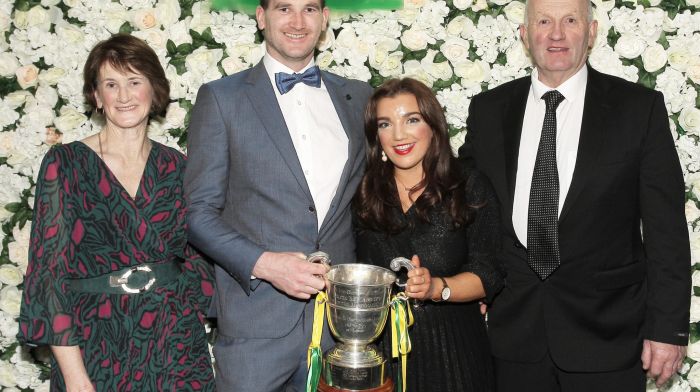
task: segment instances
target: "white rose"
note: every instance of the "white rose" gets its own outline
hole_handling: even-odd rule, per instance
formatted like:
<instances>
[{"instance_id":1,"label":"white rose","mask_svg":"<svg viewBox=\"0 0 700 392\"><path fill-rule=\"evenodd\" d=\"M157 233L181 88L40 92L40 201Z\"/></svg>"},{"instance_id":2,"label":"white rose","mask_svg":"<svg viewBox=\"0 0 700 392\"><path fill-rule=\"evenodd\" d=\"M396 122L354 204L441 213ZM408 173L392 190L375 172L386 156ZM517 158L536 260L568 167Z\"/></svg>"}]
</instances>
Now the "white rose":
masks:
<instances>
[{"instance_id":1,"label":"white rose","mask_svg":"<svg viewBox=\"0 0 700 392\"><path fill-rule=\"evenodd\" d=\"M196 2L192 7L192 18L190 22L190 29L194 30L201 34L206 28L212 26L212 16L210 13L208 2L202 2Z\"/></svg>"},{"instance_id":2,"label":"white rose","mask_svg":"<svg viewBox=\"0 0 700 392\"><path fill-rule=\"evenodd\" d=\"M2 11L0 11L0 33L8 32L12 22L10 16L6 13Z\"/></svg>"},{"instance_id":3,"label":"white rose","mask_svg":"<svg viewBox=\"0 0 700 392\"><path fill-rule=\"evenodd\" d=\"M399 51L391 53L387 56L385 60L381 65L379 69L379 73L384 77L398 77L403 71L403 66L402 61L403 57L403 53Z\"/></svg>"},{"instance_id":4,"label":"white rose","mask_svg":"<svg viewBox=\"0 0 700 392\"><path fill-rule=\"evenodd\" d=\"M0 265L0 281L6 285L17 286L22 283L23 279L23 272L17 267L13 265L9 264Z\"/></svg>"},{"instance_id":5,"label":"white rose","mask_svg":"<svg viewBox=\"0 0 700 392\"><path fill-rule=\"evenodd\" d=\"M221 65L227 75L231 75L235 73L239 72L247 68L247 67L239 58L230 56L222 60Z\"/></svg>"},{"instance_id":6,"label":"white rose","mask_svg":"<svg viewBox=\"0 0 700 392\"><path fill-rule=\"evenodd\" d=\"M696 84L700 84L700 58L696 58L691 60L686 69L686 76L690 79Z\"/></svg>"},{"instance_id":7,"label":"white rose","mask_svg":"<svg viewBox=\"0 0 700 392\"><path fill-rule=\"evenodd\" d=\"M692 276L692 286L700 288L700 271L696 270L694 270ZM697 345L698 353L698 357L693 359L697 361L700 361L700 340Z\"/></svg>"},{"instance_id":8,"label":"white rose","mask_svg":"<svg viewBox=\"0 0 700 392\"><path fill-rule=\"evenodd\" d=\"M14 12L13 23L16 28L21 29L23 30L29 28L28 11L15 10Z\"/></svg>"},{"instance_id":9,"label":"white rose","mask_svg":"<svg viewBox=\"0 0 700 392\"><path fill-rule=\"evenodd\" d=\"M22 66L16 70L15 74L17 78L18 83L22 89L26 89L37 85L39 69L32 64L28 65Z\"/></svg>"},{"instance_id":10,"label":"white rose","mask_svg":"<svg viewBox=\"0 0 700 392\"><path fill-rule=\"evenodd\" d=\"M186 57L185 61L186 69L191 72L199 74L205 74L211 70L211 68L216 68L218 63L223 56L223 51L220 49L208 49L205 47L199 47Z\"/></svg>"},{"instance_id":11,"label":"white rose","mask_svg":"<svg viewBox=\"0 0 700 392\"><path fill-rule=\"evenodd\" d=\"M637 36L633 34L623 33L618 40L614 48L615 52L621 56L628 59L633 59L639 56L643 53L646 48L646 44L644 40Z\"/></svg>"},{"instance_id":12,"label":"white rose","mask_svg":"<svg viewBox=\"0 0 700 392\"><path fill-rule=\"evenodd\" d=\"M454 69L455 75L461 78L461 85L466 88L478 86L483 82L487 80L489 68L487 64L480 60L474 61L468 60L456 65Z\"/></svg>"},{"instance_id":13,"label":"white rose","mask_svg":"<svg viewBox=\"0 0 700 392\"><path fill-rule=\"evenodd\" d=\"M668 62L670 66L679 71L684 72L689 64L691 60L692 56L688 49L685 45L672 45L667 51L668 58Z\"/></svg>"},{"instance_id":14,"label":"white rose","mask_svg":"<svg viewBox=\"0 0 700 392\"><path fill-rule=\"evenodd\" d=\"M7 78L8 77L14 76L20 66L20 64L16 57L10 52L4 52L0 54L0 76Z\"/></svg>"},{"instance_id":15,"label":"white rose","mask_svg":"<svg viewBox=\"0 0 700 392\"><path fill-rule=\"evenodd\" d=\"M458 15L449 22L446 27L446 33L451 36L461 36L465 38L471 38L467 35L465 36L469 30L474 28L473 23L469 18L463 15Z\"/></svg>"},{"instance_id":16,"label":"white rose","mask_svg":"<svg viewBox=\"0 0 700 392\"><path fill-rule=\"evenodd\" d=\"M65 106L63 106L60 111L60 116L54 119L54 125L56 129L65 134L74 130L82 125L88 120L86 116L82 113L72 108Z\"/></svg>"},{"instance_id":17,"label":"white rose","mask_svg":"<svg viewBox=\"0 0 700 392\"><path fill-rule=\"evenodd\" d=\"M694 296L691 297L690 318L690 322L693 323L700 321L700 297Z\"/></svg>"},{"instance_id":18,"label":"white rose","mask_svg":"<svg viewBox=\"0 0 700 392\"><path fill-rule=\"evenodd\" d=\"M395 12L397 19L399 23L405 26L410 26L415 22L419 12L417 9L407 8L403 8Z\"/></svg>"},{"instance_id":19,"label":"white rose","mask_svg":"<svg viewBox=\"0 0 700 392\"><path fill-rule=\"evenodd\" d=\"M461 10L465 10L472 4L472 0L453 0L453 6L458 9Z\"/></svg>"},{"instance_id":20,"label":"white rose","mask_svg":"<svg viewBox=\"0 0 700 392\"><path fill-rule=\"evenodd\" d=\"M55 67L44 70L41 70L38 77L39 81L39 84L44 85L56 85L60 79L64 76L66 72L63 68L58 67Z\"/></svg>"},{"instance_id":21,"label":"white rose","mask_svg":"<svg viewBox=\"0 0 700 392\"><path fill-rule=\"evenodd\" d=\"M161 25L161 21L159 21L156 14L155 9L149 8L144 8L133 11L132 18L132 23L134 27L141 30L145 30L153 28Z\"/></svg>"},{"instance_id":22,"label":"white rose","mask_svg":"<svg viewBox=\"0 0 700 392\"><path fill-rule=\"evenodd\" d=\"M435 44L435 39L429 36L425 30L415 28L411 28L406 30L401 37L401 41L406 48L410 50L416 51L426 49L428 44Z\"/></svg>"},{"instance_id":23,"label":"white rose","mask_svg":"<svg viewBox=\"0 0 700 392\"><path fill-rule=\"evenodd\" d=\"M501 6L505 5L512 1L513 0L488 0L494 4Z\"/></svg>"},{"instance_id":24,"label":"white rose","mask_svg":"<svg viewBox=\"0 0 700 392\"><path fill-rule=\"evenodd\" d=\"M0 360L0 385L4 387L14 387L17 385L15 375L15 371L14 366L10 363L4 360Z\"/></svg>"},{"instance_id":25,"label":"white rose","mask_svg":"<svg viewBox=\"0 0 700 392\"><path fill-rule=\"evenodd\" d=\"M403 63L404 72L403 77L410 77L418 80L422 82L427 86L431 87L434 80L433 77L426 72L419 61L415 60L409 60Z\"/></svg>"},{"instance_id":26,"label":"white rose","mask_svg":"<svg viewBox=\"0 0 700 392\"><path fill-rule=\"evenodd\" d=\"M665 66L667 59L667 55L665 50L662 45L655 42L650 44L644 51L642 54L642 59L644 67L646 71L651 73L657 71Z\"/></svg>"},{"instance_id":27,"label":"white rose","mask_svg":"<svg viewBox=\"0 0 700 392\"><path fill-rule=\"evenodd\" d=\"M184 43L193 43L192 38L189 32L189 21L192 17L188 17L184 20L182 20L170 26L168 30L169 39L172 40L175 45L178 46Z\"/></svg>"},{"instance_id":28,"label":"white rose","mask_svg":"<svg viewBox=\"0 0 700 392\"><path fill-rule=\"evenodd\" d=\"M321 34L320 38L316 46L317 50L321 52L325 51L333 47L335 40L335 35L332 29L328 29L322 34Z\"/></svg>"},{"instance_id":29,"label":"white rose","mask_svg":"<svg viewBox=\"0 0 700 392\"><path fill-rule=\"evenodd\" d=\"M685 205L685 214L687 222L691 223L700 218L700 211L693 200L688 200Z\"/></svg>"},{"instance_id":30,"label":"white rose","mask_svg":"<svg viewBox=\"0 0 700 392\"><path fill-rule=\"evenodd\" d=\"M16 286L5 286L0 292L0 309L15 317L19 316L20 307L21 301L21 293Z\"/></svg>"},{"instance_id":31,"label":"white rose","mask_svg":"<svg viewBox=\"0 0 700 392\"><path fill-rule=\"evenodd\" d=\"M69 23L60 23L55 26L56 33L58 37L62 43L73 44L82 44L85 40L85 34L81 29L76 26Z\"/></svg>"},{"instance_id":32,"label":"white rose","mask_svg":"<svg viewBox=\"0 0 700 392\"><path fill-rule=\"evenodd\" d=\"M687 0L685 1L686 5L691 6L698 8L700 8L700 0Z\"/></svg>"},{"instance_id":33,"label":"white rose","mask_svg":"<svg viewBox=\"0 0 700 392\"><path fill-rule=\"evenodd\" d=\"M471 8L474 12L478 12L482 10L484 10L488 8L488 4L486 0L473 0L472 3Z\"/></svg>"},{"instance_id":34,"label":"white rose","mask_svg":"<svg viewBox=\"0 0 700 392\"><path fill-rule=\"evenodd\" d=\"M450 37L445 40L445 42L440 46L440 50L445 57L453 64L464 61L468 58L469 54L470 43L466 40L461 38L455 37Z\"/></svg>"},{"instance_id":35,"label":"white rose","mask_svg":"<svg viewBox=\"0 0 700 392\"><path fill-rule=\"evenodd\" d=\"M700 136L700 109L693 107L685 107L681 112L678 119L679 125L689 134Z\"/></svg>"},{"instance_id":36,"label":"white rose","mask_svg":"<svg viewBox=\"0 0 700 392\"><path fill-rule=\"evenodd\" d=\"M26 15L27 21L27 28L31 27L35 27L43 31L49 31L51 23L49 12L40 5L36 5L29 10Z\"/></svg>"},{"instance_id":37,"label":"white rose","mask_svg":"<svg viewBox=\"0 0 700 392\"><path fill-rule=\"evenodd\" d=\"M172 102L174 103L169 104L166 111L165 121L169 128L179 128L184 127L185 118L187 114L187 110L181 107L177 102Z\"/></svg>"},{"instance_id":38,"label":"white rose","mask_svg":"<svg viewBox=\"0 0 700 392\"><path fill-rule=\"evenodd\" d=\"M522 24L524 20L525 8L525 3L518 1L513 1L506 5L503 10L505 14L507 19L513 23L518 24Z\"/></svg>"},{"instance_id":39,"label":"white rose","mask_svg":"<svg viewBox=\"0 0 700 392\"><path fill-rule=\"evenodd\" d=\"M700 362L698 362L693 365L691 369L688 373L686 377L691 387L696 388L700 388Z\"/></svg>"},{"instance_id":40,"label":"white rose","mask_svg":"<svg viewBox=\"0 0 700 392\"><path fill-rule=\"evenodd\" d=\"M132 34L137 37L142 39L148 43L154 50L165 50L168 38L167 33L159 28L155 27L150 29L135 31Z\"/></svg>"},{"instance_id":41,"label":"white rose","mask_svg":"<svg viewBox=\"0 0 700 392\"><path fill-rule=\"evenodd\" d=\"M169 26L177 22L181 14L181 8L179 2L176 0L160 0L155 8L156 17L159 22L165 26Z\"/></svg>"},{"instance_id":42,"label":"white rose","mask_svg":"<svg viewBox=\"0 0 700 392\"><path fill-rule=\"evenodd\" d=\"M102 14L106 29L111 33L114 34L118 33L122 25L126 22L129 17L129 12L121 4L114 2L107 2L102 9Z\"/></svg>"},{"instance_id":43,"label":"white rose","mask_svg":"<svg viewBox=\"0 0 700 392\"><path fill-rule=\"evenodd\" d=\"M446 61L438 63L429 62L425 61L427 62L422 62L424 68L433 78L443 80L448 80L452 77L453 73L452 67L450 66L449 62Z\"/></svg>"},{"instance_id":44,"label":"white rose","mask_svg":"<svg viewBox=\"0 0 700 392\"><path fill-rule=\"evenodd\" d=\"M58 101L58 95L55 89L51 87L47 86L39 86L36 91L35 96L37 102L41 105L50 107L54 107Z\"/></svg>"},{"instance_id":45,"label":"white rose","mask_svg":"<svg viewBox=\"0 0 700 392\"><path fill-rule=\"evenodd\" d=\"M19 107L24 104L31 95L28 91L23 90L19 90L8 94L4 99L4 103L8 105L11 109L15 109Z\"/></svg>"}]
</instances>

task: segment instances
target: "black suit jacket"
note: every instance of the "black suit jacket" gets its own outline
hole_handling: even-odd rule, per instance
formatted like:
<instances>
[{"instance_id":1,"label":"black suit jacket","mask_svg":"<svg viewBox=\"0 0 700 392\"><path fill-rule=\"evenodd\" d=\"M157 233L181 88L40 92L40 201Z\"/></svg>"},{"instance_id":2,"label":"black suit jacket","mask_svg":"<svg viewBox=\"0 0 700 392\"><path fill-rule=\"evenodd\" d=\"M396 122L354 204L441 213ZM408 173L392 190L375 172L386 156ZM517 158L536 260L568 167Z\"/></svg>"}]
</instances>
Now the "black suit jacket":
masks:
<instances>
[{"instance_id":1,"label":"black suit jacket","mask_svg":"<svg viewBox=\"0 0 700 392\"><path fill-rule=\"evenodd\" d=\"M467 138L459 156L475 165L490 178L500 200L502 211L504 262L507 273L506 285L489 309L489 330L493 354L502 359L521 362L540 361L548 351L557 365L567 371L606 371L626 368L639 362L643 339L683 345L687 344L689 320L690 280L688 232L684 215L684 185L681 169L670 131L662 94L622 79L602 74L589 67L587 88L575 171L559 220L561 266L543 283L528 266L525 248L518 240L511 220L521 131L531 77L518 79L473 97L469 110Z\"/></svg>"}]
</instances>

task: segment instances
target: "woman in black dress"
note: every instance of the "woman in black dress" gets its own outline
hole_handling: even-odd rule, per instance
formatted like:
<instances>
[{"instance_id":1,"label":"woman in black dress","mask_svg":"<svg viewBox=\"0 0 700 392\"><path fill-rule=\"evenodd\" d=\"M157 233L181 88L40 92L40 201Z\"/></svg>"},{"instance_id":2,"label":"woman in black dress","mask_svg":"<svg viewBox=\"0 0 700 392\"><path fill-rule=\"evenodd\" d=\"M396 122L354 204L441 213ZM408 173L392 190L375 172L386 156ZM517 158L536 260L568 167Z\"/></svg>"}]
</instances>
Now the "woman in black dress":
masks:
<instances>
[{"instance_id":1,"label":"woman in black dress","mask_svg":"<svg viewBox=\"0 0 700 392\"><path fill-rule=\"evenodd\" d=\"M353 202L358 261L388 268L390 260L400 256L410 258L416 268L408 273L406 292L408 296L420 301L422 305L413 309L415 322L409 333L412 343L412 350L408 358L407 385L408 391L492 391L494 383L485 321L480 311L479 300L488 303L503 286L504 275L495 258L500 247L498 205L490 184L486 178L475 170L465 168L451 153L447 123L441 107L431 90L419 81L406 78L386 82L376 90L369 102L365 114L365 128L367 143L367 169ZM384 344L386 352L390 345Z\"/></svg>"}]
</instances>

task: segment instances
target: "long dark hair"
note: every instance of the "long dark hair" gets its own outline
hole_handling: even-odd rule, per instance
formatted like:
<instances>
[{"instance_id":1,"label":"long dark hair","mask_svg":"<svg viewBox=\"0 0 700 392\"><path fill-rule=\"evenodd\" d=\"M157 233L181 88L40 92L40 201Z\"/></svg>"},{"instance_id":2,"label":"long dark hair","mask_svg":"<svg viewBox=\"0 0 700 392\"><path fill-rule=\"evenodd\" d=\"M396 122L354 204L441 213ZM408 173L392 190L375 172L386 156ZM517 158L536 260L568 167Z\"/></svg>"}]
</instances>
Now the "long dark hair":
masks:
<instances>
[{"instance_id":1,"label":"long dark hair","mask_svg":"<svg viewBox=\"0 0 700 392\"><path fill-rule=\"evenodd\" d=\"M424 188L423 193L415 200L414 207L419 219L429 223L429 210L435 207L443 208L449 215L454 226L458 227L470 223L473 218L473 206L467 206L465 202L465 189L466 173L461 169L451 150L447 121L441 106L431 89L414 78L390 79L375 90L365 109L364 120L365 126L367 167L366 171L353 200L353 206L360 226L381 232L392 233L399 232L402 228L392 211L401 206L394 178L394 165L389 161L382 161L382 150L378 135L377 110L379 101L402 94L412 94L416 99L420 113L432 132L431 143L422 162L424 179L409 192L409 198L418 190Z\"/></svg>"}]
</instances>

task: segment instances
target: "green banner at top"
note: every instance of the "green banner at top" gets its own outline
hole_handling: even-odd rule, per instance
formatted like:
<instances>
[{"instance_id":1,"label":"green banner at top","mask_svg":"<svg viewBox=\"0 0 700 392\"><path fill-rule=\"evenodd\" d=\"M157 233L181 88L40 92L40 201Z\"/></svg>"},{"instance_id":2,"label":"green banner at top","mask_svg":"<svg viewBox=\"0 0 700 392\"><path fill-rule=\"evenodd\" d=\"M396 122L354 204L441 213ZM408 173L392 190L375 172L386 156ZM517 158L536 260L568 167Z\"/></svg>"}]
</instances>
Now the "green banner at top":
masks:
<instances>
[{"instance_id":1,"label":"green banner at top","mask_svg":"<svg viewBox=\"0 0 700 392\"><path fill-rule=\"evenodd\" d=\"M354 11L375 10L380 9L387 10L400 9L403 5L403 0L326 0L326 4L331 10L348 11ZM212 5L213 9L224 10L233 10L253 14L260 1L256 0L212 0Z\"/></svg>"}]
</instances>

